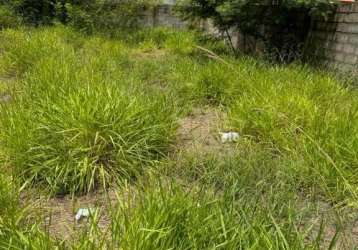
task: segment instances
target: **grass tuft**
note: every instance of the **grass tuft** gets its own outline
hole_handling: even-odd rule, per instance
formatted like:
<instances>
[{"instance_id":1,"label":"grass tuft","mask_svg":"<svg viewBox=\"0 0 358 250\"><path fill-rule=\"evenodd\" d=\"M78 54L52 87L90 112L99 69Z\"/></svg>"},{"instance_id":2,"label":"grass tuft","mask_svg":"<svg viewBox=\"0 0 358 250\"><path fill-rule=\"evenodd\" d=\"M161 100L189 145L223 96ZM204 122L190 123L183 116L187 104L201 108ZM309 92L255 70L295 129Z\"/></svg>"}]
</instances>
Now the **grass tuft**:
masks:
<instances>
[{"instance_id":1,"label":"grass tuft","mask_svg":"<svg viewBox=\"0 0 358 250\"><path fill-rule=\"evenodd\" d=\"M102 34L87 36L62 26L9 29L0 31L0 95L6 95L6 102L0 102L0 248L35 249L304 249L352 248L356 243L347 239L348 230L354 231L358 196L357 168L358 164L358 106L356 89L347 86L328 73L299 64L276 66L248 57L235 58L230 56L223 42L215 41L193 31L176 31L166 28L136 30L132 32L114 31L110 36ZM105 209L99 208L81 230L75 228L76 235L69 240L56 239L46 231L42 216L32 212L38 208L27 205L35 201L24 199L30 187L38 191L45 189L51 194L89 194L99 188L117 187L118 183L118 204ZM240 139L235 143L220 144L215 133L233 131L240 133ZM217 119L209 119L199 111L204 107L219 112ZM111 226L103 230L100 218L103 211ZM195 152L195 146L205 148L204 152ZM128 184L131 192L123 189ZM175 144L183 139L189 142ZM177 131L178 124L184 128Z\"/></svg>"},{"instance_id":2,"label":"grass tuft","mask_svg":"<svg viewBox=\"0 0 358 250\"><path fill-rule=\"evenodd\" d=\"M4 106L1 111L2 142L6 156L5 163L14 170L14 174L20 177L24 183L34 184L49 188L53 193L62 194L70 192L88 192L100 186L105 186L114 179L130 178L165 155L174 134L176 114L175 102L163 96L140 93L136 87L124 89L129 83L122 77L114 82L106 76L112 64L121 63L121 58L111 59L118 48L118 55L122 54L120 46L105 43L100 46L102 39L95 39L84 45L90 53L99 46L100 57L90 59L83 65L82 51L76 52L73 47L62 41L55 51L31 65L31 73L23 78L21 89L14 99L12 105ZM60 40L57 33L51 34L40 31L38 36L49 35L49 40ZM33 43L39 42L37 36ZM37 46L30 43L28 46Z\"/></svg>"}]
</instances>

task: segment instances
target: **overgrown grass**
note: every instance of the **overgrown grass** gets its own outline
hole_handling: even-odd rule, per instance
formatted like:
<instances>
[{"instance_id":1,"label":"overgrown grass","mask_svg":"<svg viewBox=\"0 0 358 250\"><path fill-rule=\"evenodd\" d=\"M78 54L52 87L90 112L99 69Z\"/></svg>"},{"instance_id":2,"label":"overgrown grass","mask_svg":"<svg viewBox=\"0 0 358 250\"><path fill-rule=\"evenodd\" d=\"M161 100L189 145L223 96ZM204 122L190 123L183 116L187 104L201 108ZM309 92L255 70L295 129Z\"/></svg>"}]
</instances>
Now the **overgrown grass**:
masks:
<instances>
[{"instance_id":1,"label":"overgrown grass","mask_svg":"<svg viewBox=\"0 0 358 250\"><path fill-rule=\"evenodd\" d=\"M357 180L358 152L358 110L357 93L345 87L341 86L331 77L318 72L311 72L307 68L298 66L284 68L276 67L256 71L247 83L248 89L242 94L237 96L236 102L230 110L231 126L239 131L244 135L257 142L265 144L280 156L288 157L292 162L296 162L296 169L300 169L298 177L303 186L310 187L318 185L329 197L341 199L349 198L357 199ZM245 82L245 78L240 79Z\"/></svg>"},{"instance_id":2,"label":"overgrown grass","mask_svg":"<svg viewBox=\"0 0 358 250\"><path fill-rule=\"evenodd\" d=\"M8 89L8 87L5 82L4 80L0 79L0 96L2 96L6 94Z\"/></svg>"},{"instance_id":3,"label":"overgrown grass","mask_svg":"<svg viewBox=\"0 0 358 250\"><path fill-rule=\"evenodd\" d=\"M56 246L54 244L60 245L60 242L57 243L48 237L49 236L41 230L38 221L37 216L30 206L23 204L21 204L18 184L8 176L1 174L0 177L0 204L1 208L0 213L0 249L50 249Z\"/></svg>"},{"instance_id":4,"label":"overgrown grass","mask_svg":"<svg viewBox=\"0 0 358 250\"><path fill-rule=\"evenodd\" d=\"M2 109L1 119L2 137L6 159L5 163L13 168L15 174L23 179L23 182L41 184L56 193L79 192L87 192L101 185L106 186L108 181L121 177L130 178L141 171L143 167L164 156L173 137L175 128L174 122L176 117L175 100L153 93L149 95L142 93L126 79L124 75L115 74L116 78L110 73L123 63L123 46L112 43L106 43L99 39L93 39L84 45L83 50L77 51L57 33L52 34L46 30L38 34L34 40L29 42L27 50L21 47L10 48L9 57L15 56L11 52L18 53L18 63L21 69L30 67L29 73L24 76L18 93L14 93L15 98L14 103ZM31 50L32 42L36 43L46 41L58 41L47 48L42 47L46 56L27 64L28 56L37 52Z\"/></svg>"},{"instance_id":5,"label":"overgrown grass","mask_svg":"<svg viewBox=\"0 0 358 250\"><path fill-rule=\"evenodd\" d=\"M301 65L277 66L250 58L232 58L221 42L206 39L196 32L171 30L162 28L129 33L117 32L108 37L103 35L87 36L63 27L51 28L5 30L0 32L0 79L12 79L11 89L4 83L4 91L12 96L11 102L0 103L0 153L1 159L0 198L1 212L0 241L3 246L33 249L67 248L82 249L215 249L314 249L334 247L339 235L325 234L325 229L335 223L343 227L343 211L346 207L357 208L358 124L357 91L343 85L330 74ZM89 229L70 242L63 242L44 232L37 216L27 212L26 206L18 202L20 186L23 193L30 187L48 190L50 194L77 194L89 193L100 188L104 189L115 183L130 183L134 193L120 195L117 205L111 209L109 230L105 232L100 231L94 217ZM239 132L241 136L229 155L214 151L202 157L193 152L172 158L178 120L202 105L208 105L228 114L225 118L225 129ZM319 209L318 201L329 205L331 210L340 209L326 222L312 210ZM322 224L312 222L312 218L322 220Z\"/></svg>"},{"instance_id":6,"label":"overgrown grass","mask_svg":"<svg viewBox=\"0 0 358 250\"><path fill-rule=\"evenodd\" d=\"M250 197L244 196L236 198L229 188L226 198L215 198L209 190L195 191L195 185L191 191L185 191L178 187L172 179L172 184L155 183L150 187L146 187L139 195L138 199L131 203L125 203L118 209L113 221L114 225L112 234L119 246L125 249L211 249L219 248L228 249L245 249L249 248L258 249L283 249L288 248L299 249L304 247L303 235L299 233L290 219L284 222L275 221L274 216L270 212L270 208L261 206L254 196ZM281 209L279 217L290 213L290 207Z\"/></svg>"}]
</instances>

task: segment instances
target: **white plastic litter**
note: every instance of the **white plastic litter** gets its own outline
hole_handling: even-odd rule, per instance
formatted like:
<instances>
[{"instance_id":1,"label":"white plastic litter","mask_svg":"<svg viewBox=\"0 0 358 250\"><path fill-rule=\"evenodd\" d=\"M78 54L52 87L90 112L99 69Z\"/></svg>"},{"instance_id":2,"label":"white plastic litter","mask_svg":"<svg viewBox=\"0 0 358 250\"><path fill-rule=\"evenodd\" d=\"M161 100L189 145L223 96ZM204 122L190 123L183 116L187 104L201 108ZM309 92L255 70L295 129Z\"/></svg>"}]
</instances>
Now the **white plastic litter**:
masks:
<instances>
[{"instance_id":1,"label":"white plastic litter","mask_svg":"<svg viewBox=\"0 0 358 250\"><path fill-rule=\"evenodd\" d=\"M238 141L240 136L239 135L237 132L228 132L226 133L220 133L221 137L221 139L222 143L231 142L236 142Z\"/></svg>"},{"instance_id":2,"label":"white plastic litter","mask_svg":"<svg viewBox=\"0 0 358 250\"><path fill-rule=\"evenodd\" d=\"M78 209L78 210L75 216L76 221L82 220L80 219L84 217L89 217L92 213L93 215L94 210L90 208L82 208Z\"/></svg>"}]
</instances>

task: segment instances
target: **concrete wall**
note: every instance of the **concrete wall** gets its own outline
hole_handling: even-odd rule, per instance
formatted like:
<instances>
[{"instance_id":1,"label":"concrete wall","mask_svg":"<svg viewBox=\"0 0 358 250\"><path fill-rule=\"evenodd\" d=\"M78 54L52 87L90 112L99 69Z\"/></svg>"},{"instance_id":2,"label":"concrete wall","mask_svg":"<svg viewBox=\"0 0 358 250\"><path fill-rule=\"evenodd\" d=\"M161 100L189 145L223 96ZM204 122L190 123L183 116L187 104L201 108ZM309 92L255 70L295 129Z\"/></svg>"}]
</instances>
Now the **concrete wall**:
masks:
<instances>
[{"instance_id":1,"label":"concrete wall","mask_svg":"<svg viewBox=\"0 0 358 250\"><path fill-rule=\"evenodd\" d=\"M148 10L144 12L140 19L141 19L142 24L147 27L151 27L164 26L176 28L183 28L185 25L185 23L173 13L174 0L166 0L165 3L152 9Z\"/></svg>"},{"instance_id":2,"label":"concrete wall","mask_svg":"<svg viewBox=\"0 0 358 250\"><path fill-rule=\"evenodd\" d=\"M307 46L307 53L308 59L316 59L320 62L332 67L334 67L344 71L353 71L358 73L358 3L347 3L339 6L335 14L331 16L328 20L315 20L313 23Z\"/></svg>"}]
</instances>

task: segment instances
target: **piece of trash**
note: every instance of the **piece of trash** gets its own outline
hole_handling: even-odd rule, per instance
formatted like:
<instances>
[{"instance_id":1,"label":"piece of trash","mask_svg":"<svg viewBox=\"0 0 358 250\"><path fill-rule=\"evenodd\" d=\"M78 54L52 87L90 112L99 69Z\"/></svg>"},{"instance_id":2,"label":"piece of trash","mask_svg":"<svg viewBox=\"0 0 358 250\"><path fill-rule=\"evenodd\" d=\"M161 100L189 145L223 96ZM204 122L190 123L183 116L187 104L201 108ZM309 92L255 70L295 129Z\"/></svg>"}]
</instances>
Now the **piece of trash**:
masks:
<instances>
[{"instance_id":1,"label":"piece of trash","mask_svg":"<svg viewBox=\"0 0 358 250\"><path fill-rule=\"evenodd\" d=\"M84 217L89 217L90 215L94 213L94 209L88 208L82 208L78 209L78 210L75 216L76 221L82 220L80 219Z\"/></svg>"},{"instance_id":2,"label":"piece of trash","mask_svg":"<svg viewBox=\"0 0 358 250\"><path fill-rule=\"evenodd\" d=\"M240 136L239 135L237 132L229 132L225 133L220 133L221 137L221 139L222 143L231 142L237 142Z\"/></svg>"}]
</instances>

